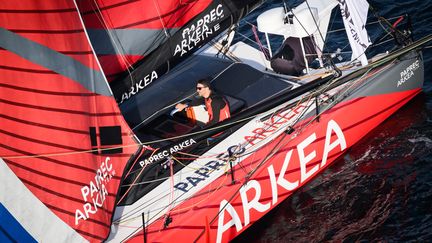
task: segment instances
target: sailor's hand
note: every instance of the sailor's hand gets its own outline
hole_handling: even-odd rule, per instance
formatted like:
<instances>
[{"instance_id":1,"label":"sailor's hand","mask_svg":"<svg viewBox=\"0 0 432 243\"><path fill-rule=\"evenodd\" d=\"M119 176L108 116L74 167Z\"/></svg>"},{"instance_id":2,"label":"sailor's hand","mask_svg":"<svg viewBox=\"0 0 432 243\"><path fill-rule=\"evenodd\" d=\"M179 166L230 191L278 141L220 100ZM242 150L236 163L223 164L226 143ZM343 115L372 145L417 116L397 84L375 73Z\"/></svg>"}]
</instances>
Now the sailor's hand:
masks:
<instances>
[{"instance_id":1,"label":"sailor's hand","mask_svg":"<svg viewBox=\"0 0 432 243\"><path fill-rule=\"evenodd\" d=\"M175 108L179 110L180 111L184 110L187 106L188 105L180 103L176 105Z\"/></svg>"}]
</instances>

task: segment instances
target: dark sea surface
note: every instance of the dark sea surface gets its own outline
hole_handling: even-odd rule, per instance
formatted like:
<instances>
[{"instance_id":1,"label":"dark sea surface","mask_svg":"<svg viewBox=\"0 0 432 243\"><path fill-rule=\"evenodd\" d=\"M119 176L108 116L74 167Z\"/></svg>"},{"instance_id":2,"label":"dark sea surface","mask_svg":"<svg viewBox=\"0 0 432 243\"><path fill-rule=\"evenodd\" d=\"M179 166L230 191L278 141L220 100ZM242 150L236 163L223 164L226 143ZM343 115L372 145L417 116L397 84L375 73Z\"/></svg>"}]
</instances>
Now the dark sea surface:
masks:
<instances>
[{"instance_id":1,"label":"dark sea surface","mask_svg":"<svg viewBox=\"0 0 432 243\"><path fill-rule=\"evenodd\" d=\"M365 137L323 173L295 193L237 238L234 242L321 242L325 241L350 242L356 241L363 242L432 242L432 48L425 47L424 51L425 75L424 91ZM382 17L390 18L408 13L412 19L415 40L432 33L432 0L405 1L401 0L369 1ZM260 7L261 10L281 6L282 1L273 0ZM374 51L378 52L386 49L385 45L376 47ZM254 23L256 13L245 20ZM369 33L373 41L381 33ZM287 1L292 7L300 2L291 0ZM332 28L344 26L339 20ZM331 37L337 40L346 37Z\"/></svg>"}]
</instances>

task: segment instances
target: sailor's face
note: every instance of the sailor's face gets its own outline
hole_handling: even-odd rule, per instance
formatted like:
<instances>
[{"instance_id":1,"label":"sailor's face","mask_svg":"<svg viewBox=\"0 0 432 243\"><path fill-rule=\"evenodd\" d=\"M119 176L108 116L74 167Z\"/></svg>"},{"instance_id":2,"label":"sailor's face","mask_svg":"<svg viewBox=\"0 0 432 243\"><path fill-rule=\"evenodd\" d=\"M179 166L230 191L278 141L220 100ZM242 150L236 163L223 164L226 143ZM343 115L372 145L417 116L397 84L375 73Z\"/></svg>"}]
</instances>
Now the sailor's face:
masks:
<instances>
[{"instance_id":1,"label":"sailor's face","mask_svg":"<svg viewBox=\"0 0 432 243\"><path fill-rule=\"evenodd\" d=\"M202 97L206 97L207 92L208 94L209 88L201 84L198 84L196 88L198 95Z\"/></svg>"}]
</instances>

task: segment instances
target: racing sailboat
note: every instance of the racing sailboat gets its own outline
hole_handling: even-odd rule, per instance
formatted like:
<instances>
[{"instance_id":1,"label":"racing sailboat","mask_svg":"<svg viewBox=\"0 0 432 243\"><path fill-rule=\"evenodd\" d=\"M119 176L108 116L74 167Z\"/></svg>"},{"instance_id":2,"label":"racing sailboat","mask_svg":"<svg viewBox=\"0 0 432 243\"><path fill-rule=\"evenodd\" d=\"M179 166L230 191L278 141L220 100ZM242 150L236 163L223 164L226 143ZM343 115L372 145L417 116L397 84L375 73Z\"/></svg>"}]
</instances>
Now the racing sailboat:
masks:
<instances>
[{"instance_id":1,"label":"racing sailboat","mask_svg":"<svg viewBox=\"0 0 432 243\"><path fill-rule=\"evenodd\" d=\"M156 241L164 243L177 238L185 242L225 242L230 241L326 168L361 138L421 91L423 83L423 58L419 47L431 40L430 36L415 42L410 41L409 29L399 29L382 19L390 32L396 37L399 47L390 53L381 53L369 59L365 53L370 41L365 29L368 5L367 1L329 1L309 0L294 8L287 6L268 10L257 17L257 31L284 37L283 45L273 54L270 46L258 45L259 50L240 41L232 45L226 53L227 58L214 58L221 52L211 48L193 56L146 90L145 94L135 96L121 105L122 112L141 141L151 147L131 169L131 173L123 185L122 198L114 216L113 228L109 240ZM195 91L195 80L207 76L212 78L212 88L226 97L230 105L232 117L214 126L198 129L191 116L172 111L175 103L192 101ZM334 54L327 55L323 52L330 16L335 6L340 8L352 51L350 60L334 64ZM403 18L395 22L401 24Z\"/></svg>"},{"instance_id":2,"label":"racing sailboat","mask_svg":"<svg viewBox=\"0 0 432 243\"><path fill-rule=\"evenodd\" d=\"M389 24L389 31L397 37L399 48L368 59L364 53L370 41L362 28L365 24L365 1L333 1L309 0L293 9L288 5L261 13L257 19L257 31L283 36L285 42L278 52L273 53L270 46L259 45L261 51L241 42L232 45L221 59L219 50L209 48L202 52L193 54L193 50L202 49L208 40L221 34L260 1L108 1L40 1L25 0L18 3L0 2L0 86L1 127L0 148L1 193L0 198L0 239L8 241L119 241L169 242L175 241L226 242L233 239L299 188L319 174L361 138L421 91L424 79L421 46L431 40L431 36L412 42L408 33ZM175 104L193 99L196 79L211 76L213 89L223 94L229 101L232 117L211 127L201 127L198 118L199 108L194 109L194 115L171 112ZM334 64L332 55L326 56L323 50L330 15L335 6L340 6L353 50L351 60ZM122 19L123 9L141 9L149 4L160 14L136 19L137 13ZM140 92L134 86L155 70L163 71ZM130 36L149 38L160 45L133 45ZM201 41L194 38L203 29L218 30ZM153 29L149 25L153 20L164 26ZM179 50L172 43L185 43Z\"/></svg>"}]
</instances>

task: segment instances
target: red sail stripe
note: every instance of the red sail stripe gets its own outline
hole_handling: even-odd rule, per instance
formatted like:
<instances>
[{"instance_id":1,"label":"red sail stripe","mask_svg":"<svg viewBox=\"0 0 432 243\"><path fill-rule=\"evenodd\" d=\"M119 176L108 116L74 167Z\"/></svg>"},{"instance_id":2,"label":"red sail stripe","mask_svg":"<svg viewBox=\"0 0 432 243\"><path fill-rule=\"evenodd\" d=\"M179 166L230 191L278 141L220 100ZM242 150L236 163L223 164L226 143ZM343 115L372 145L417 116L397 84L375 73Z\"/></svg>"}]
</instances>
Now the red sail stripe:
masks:
<instances>
[{"instance_id":1,"label":"red sail stripe","mask_svg":"<svg viewBox=\"0 0 432 243\"><path fill-rule=\"evenodd\" d=\"M63 182L67 184L71 184L79 186L86 186L86 183L80 182L82 181L74 180L66 179L66 178L47 173L34 169L31 167L23 165L19 163L14 162L11 160L5 160L9 166L13 165L11 166L17 167L28 172L27 174L31 173L31 175L36 174L34 175L38 175L38 177L44 177L49 178L58 182ZM18 177L23 177L21 176L20 176Z\"/></svg>"},{"instance_id":2,"label":"red sail stripe","mask_svg":"<svg viewBox=\"0 0 432 243\"><path fill-rule=\"evenodd\" d=\"M69 216L75 216L75 212L68 211L57 207L51 204L47 203L47 207L56 211L60 212ZM99 225L102 226L108 227L111 225L106 224L101 221L98 221L90 218L88 221ZM86 232L85 230L84 232Z\"/></svg>"},{"instance_id":3,"label":"red sail stripe","mask_svg":"<svg viewBox=\"0 0 432 243\"><path fill-rule=\"evenodd\" d=\"M66 128L62 126L58 126L41 123L29 121L26 119L21 119L10 116L8 116L4 114L0 114L0 118L1 118L19 123L20 123L37 127L41 127L49 129L56 130L63 132L74 133L88 135L89 133L88 129L86 130L82 130ZM126 136L128 134L122 134L122 136Z\"/></svg>"},{"instance_id":4,"label":"red sail stripe","mask_svg":"<svg viewBox=\"0 0 432 243\"><path fill-rule=\"evenodd\" d=\"M33 138L29 136L24 136L17 133L15 133L1 129L0 128L0 133L10 136L14 137L14 138L19 140L20 139L28 141L28 142L32 142L40 144L51 147L60 148L71 151L76 152L84 152L89 150L89 149L73 147L72 146L64 145L57 143L48 142L45 140Z\"/></svg>"},{"instance_id":5,"label":"red sail stripe","mask_svg":"<svg viewBox=\"0 0 432 243\"><path fill-rule=\"evenodd\" d=\"M65 35L69 34L84 33L84 30L80 29L59 30L53 29L54 30L36 29L8 29L11 31L15 33L26 34L43 34L56 35L63 34Z\"/></svg>"},{"instance_id":6,"label":"red sail stripe","mask_svg":"<svg viewBox=\"0 0 432 243\"><path fill-rule=\"evenodd\" d=\"M33 109L49 111L54 112L66 113L79 115L92 116L96 117L111 116L121 116L121 112L101 113L94 113L83 111L70 110L70 109L55 108L40 106L29 104L20 103L8 100L2 99L0 99L0 103L4 103L9 105L14 106L29 108Z\"/></svg>"},{"instance_id":7,"label":"red sail stripe","mask_svg":"<svg viewBox=\"0 0 432 243\"><path fill-rule=\"evenodd\" d=\"M52 74L56 74L55 72L48 70L41 70L25 68L14 67L10 66L0 65L0 69L5 69L13 71L24 72L35 73Z\"/></svg>"},{"instance_id":8,"label":"red sail stripe","mask_svg":"<svg viewBox=\"0 0 432 243\"><path fill-rule=\"evenodd\" d=\"M50 190L46 188L41 188L39 185L24 178L20 178L20 180L21 180L27 185L34 188L36 190L40 190L44 192L44 193L48 193L58 197L79 203L85 203L84 199L82 197L80 198L73 197L69 195L62 193L60 193L56 191ZM112 213L112 211L109 211L104 208L100 209L108 213Z\"/></svg>"},{"instance_id":9,"label":"red sail stripe","mask_svg":"<svg viewBox=\"0 0 432 243\"><path fill-rule=\"evenodd\" d=\"M50 162L54 164L72 168L80 169L80 170L89 172L90 173L94 173L94 169L89 167L87 167L77 164L71 163L73 162L68 162L62 161L48 157L42 156L18 149L2 144L0 144L0 148L2 148L19 153L11 156L20 156L22 155L30 157L35 156L40 156L37 158L46 162ZM0 150L2 152L1 156L3 157L7 157L10 155L4 155L3 153L7 152L3 150Z\"/></svg>"},{"instance_id":10,"label":"red sail stripe","mask_svg":"<svg viewBox=\"0 0 432 243\"><path fill-rule=\"evenodd\" d=\"M0 13L28 13L35 14L33 13L44 14L61 13L70 12L76 12L76 8L55 9L17 9L13 8L18 6L10 6L10 8L4 8L0 9ZM23 6L21 7L25 7L27 6Z\"/></svg>"},{"instance_id":11,"label":"red sail stripe","mask_svg":"<svg viewBox=\"0 0 432 243\"><path fill-rule=\"evenodd\" d=\"M121 55L100 55L98 56L101 66L104 67L104 71L108 81L113 81L115 78L124 73L124 72L128 67L127 63L131 64L136 62L145 57L141 55L125 55L119 56ZM128 60L126 64L124 60ZM137 82L139 81L138 79Z\"/></svg>"},{"instance_id":12,"label":"red sail stripe","mask_svg":"<svg viewBox=\"0 0 432 243\"><path fill-rule=\"evenodd\" d=\"M101 1L97 1L99 9L90 2L83 1L78 3L81 12L84 13L83 17L86 24L87 28L106 28L104 27L107 23L110 29L135 27L136 28L164 29L164 27L169 28L178 28L182 26L204 10L211 2L211 0L202 0L187 4L180 4L180 2L176 0L144 0L133 2L127 5L119 5L114 8L108 7ZM105 19L106 23L101 23L100 19ZM158 6L154 6L156 2ZM161 18L164 23L161 23ZM141 10L146 9L146 11Z\"/></svg>"},{"instance_id":13,"label":"red sail stripe","mask_svg":"<svg viewBox=\"0 0 432 243\"><path fill-rule=\"evenodd\" d=\"M85 97L89 97L96 96L99 94L89 93L82 93L62 92L46 90L37 89L33 88L25 87L14 85L4 83L0 83L0 87L12 89L29 92L34 93L46 94L50 95L67 96L77 96L81 98Z\"/></svg>"},{"instance_id":14,"label":"red sail stripe","mask_svg":"<svg viewBox=\"0 0 432 243\"><path fill-rule=\"evenodd\" d=\"M103 11L121 6L127 5L136 2L143 1L141 0L126 0L128 1L124 1L117 3L112 4L108 6L101 7L97 10L94 10L93 2L86 2L80 5L81 6L84 8L88 8L88 10L84 9L83 9L81 14L83 15L94 14L98 12L99 10L102 11Z\"/></svg>"}]
</instances>

